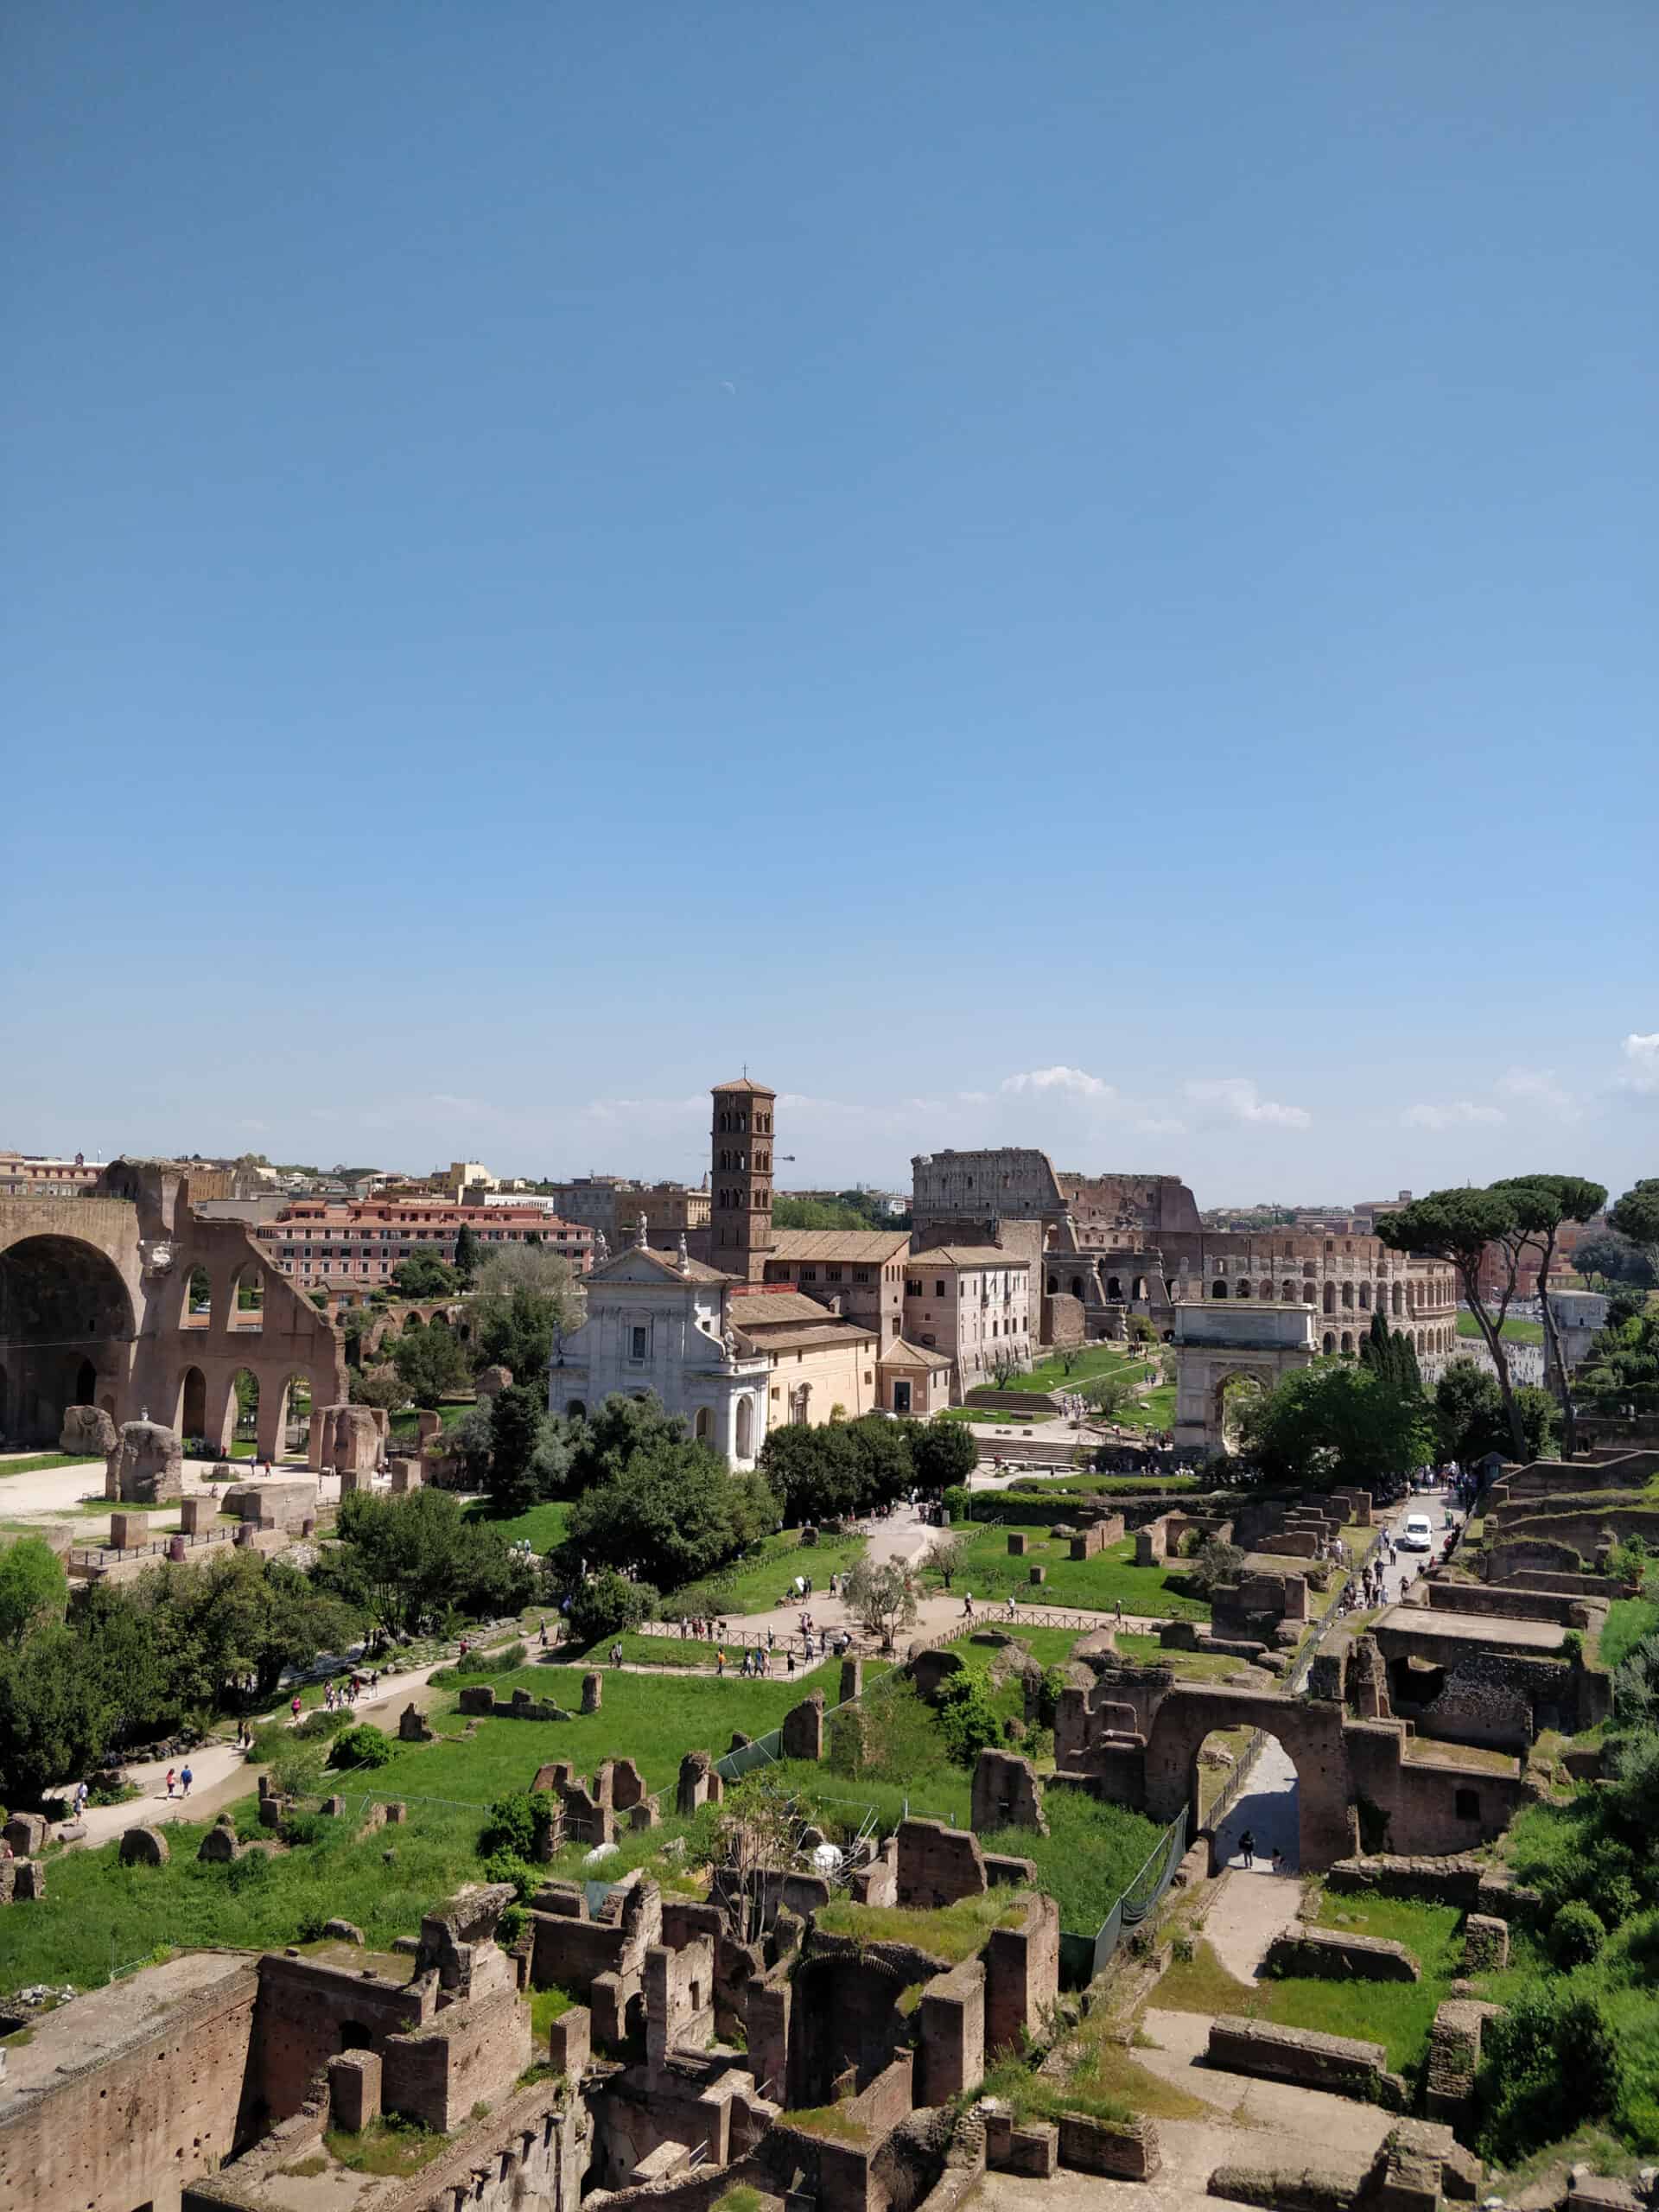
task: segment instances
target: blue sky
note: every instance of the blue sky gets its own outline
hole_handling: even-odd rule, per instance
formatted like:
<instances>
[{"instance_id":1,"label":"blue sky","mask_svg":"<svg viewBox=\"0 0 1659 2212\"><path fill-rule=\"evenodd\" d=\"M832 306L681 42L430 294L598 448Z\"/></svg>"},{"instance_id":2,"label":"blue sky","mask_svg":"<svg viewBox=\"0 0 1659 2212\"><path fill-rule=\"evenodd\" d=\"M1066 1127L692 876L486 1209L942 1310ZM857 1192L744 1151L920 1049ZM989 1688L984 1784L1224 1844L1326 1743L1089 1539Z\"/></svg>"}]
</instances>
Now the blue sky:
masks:
<instances>
[{"instance_id":1,"label":"blue sky","mask_svg":"<svg viewBox=\"0 0 1659 2212\"><path fill-rule=\"evenodd\" d=\"M264 1151L279 1158L694 1173L706 1157L706 1088L744 1064L778 1086L799 1183L900 1182L912 1150L1000 1141L1047 1145L1065 1166L1182 1173L1202 1199L1334 1198L1560 1164L1620 1185L1659 1169L1659 889L1656 889L1656 133L1659 18L1647 3L1103 4L744 5L65 5L14 21L4 106L6 767L0 798L0 1145Z\"/></svg>"}]
</instances>

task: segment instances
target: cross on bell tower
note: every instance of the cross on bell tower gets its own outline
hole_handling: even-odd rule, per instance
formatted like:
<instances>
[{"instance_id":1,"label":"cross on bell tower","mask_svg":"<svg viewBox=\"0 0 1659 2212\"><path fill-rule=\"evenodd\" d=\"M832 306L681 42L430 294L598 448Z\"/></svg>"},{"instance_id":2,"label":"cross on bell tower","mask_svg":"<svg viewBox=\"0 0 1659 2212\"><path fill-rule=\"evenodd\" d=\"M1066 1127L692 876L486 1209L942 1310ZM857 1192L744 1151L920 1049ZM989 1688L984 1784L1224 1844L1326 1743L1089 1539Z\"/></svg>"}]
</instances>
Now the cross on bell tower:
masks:
<instances>
[{"instance_id":1,"label":"cross on bell tower","mask_svg":"<svg viewBox=\"0 0 1659 2212\"><path fill-rule=\"evenodd\" d=\"M712 1260L718 1268L750 1283L761 1283L772 1244L772 1212L774 1092L745 1076L714 1088L711 1135Z\"/></svg>"}]
</instances>

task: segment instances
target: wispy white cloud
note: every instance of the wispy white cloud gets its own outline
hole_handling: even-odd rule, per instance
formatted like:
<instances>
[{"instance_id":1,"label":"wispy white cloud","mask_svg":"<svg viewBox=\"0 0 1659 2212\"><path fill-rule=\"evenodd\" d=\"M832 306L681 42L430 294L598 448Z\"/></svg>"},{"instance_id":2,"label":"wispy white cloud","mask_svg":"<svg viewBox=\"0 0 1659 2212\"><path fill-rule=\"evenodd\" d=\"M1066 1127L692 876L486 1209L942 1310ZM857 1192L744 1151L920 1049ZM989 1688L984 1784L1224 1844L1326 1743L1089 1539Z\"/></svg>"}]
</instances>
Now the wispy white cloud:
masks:
<instances>
[{"instance_id":1,"label":"wispy white cloud","mask_svg":"<svg viewBox=\"0 0 1659 2212\"><path fill-rule=\"evenodd\" d=\"M1623 1040L1622 1053L1628 1071L1620 1077L1621 1087L1643 1092L1659 1091L1659 1031L1649 1033L1630 1033Z\"/></svg>"},{"instance_id":2,"label":"wispy white cloud","mask_svg":"<svg viewBox=\"0 0 1659 2212\"><path fill-rule=\"evenodd\" d=\"M1187 1083L1185 1095L1195 1103L1219 1108L1228 1117L1243 1123L1303 1129L1312 1126L1313 1116L1302 1107L1264 1099L1253 1079L1239 1077Z\"/></svg>"},{"instance_id":3,"label":"wispy white cloud","mask_svg":"<svg viewBox=\"0 0 1659 2212\"><path fill-rule=\"evenodd\" d=\"M1118 1095L1115 1086L1082 1070L1065 1065L1056 1065L1045 1068L1018 1072L1005 1078L1001 1086L1004 1093L1065 1093L1105 1103L1115 1101Z\"/></svg>"},{"instance_id":4,"label":"wispy white cloud","mask_svg":"<svg viewBox=\"0 0 1659 2212\"><path fill-rule=\"evenodd\" d=\"M1503 1109L1464 1099L1440 1105L1427 1103L1418 1103L1406 1109L1400 1118L1406 1126L1440 1130L1466 1125L1485 1125L1503 1123L1507 1118Z\"/></svg>"},{"instance_id":5,"label":"wispy white cloud","mask_svg":"<svg viewBox=\"0 0 1659 2212\"><path fill-rule=\"evenodd\" d=\"M1514 1068L1499 1079L1494 1088L1500 1096L1513 1100L1529 1103L1558 1121L1571 1122L1580 1118L1580 1104L1576 1097L1561 1084L1553 1069L1537 1070Z\"/></svg>"},{"instance_id":6,"label":"wispy white cloud","mask_svg":"<svg viewBox=\"0 0 1659 2212\"><path fill-rule=\"evenodd\" d=\"M648 1099L601 1098L592 1101L582 1110L585 1119L610 1125L636 1125L652 1128L675 1125L691 1116L702 1116L709 1110L707 1094L696 1094L679 1099Z\"/></svg>"},{"instance_id":7,"label":"wispy white cloud","mask_svg":"<svg viewBox=\"0 0 1659 2212\"><path fill-rule=\"evenodd\" d=\"M1136 1119L1131 1125L1134 1131L1140 1134L1185 1134L1187 1124L1178 1117L1150 1114Z\"/></svg>"}]
</instances>

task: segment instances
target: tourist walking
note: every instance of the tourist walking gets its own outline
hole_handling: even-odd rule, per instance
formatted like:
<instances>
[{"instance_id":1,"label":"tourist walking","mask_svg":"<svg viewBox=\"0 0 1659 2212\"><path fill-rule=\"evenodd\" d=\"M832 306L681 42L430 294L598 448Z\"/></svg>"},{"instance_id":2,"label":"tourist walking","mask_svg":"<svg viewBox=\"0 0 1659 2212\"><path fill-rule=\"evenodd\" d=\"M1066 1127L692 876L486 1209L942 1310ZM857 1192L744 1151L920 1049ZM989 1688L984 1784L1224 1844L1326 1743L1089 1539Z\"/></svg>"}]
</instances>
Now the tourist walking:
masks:
<instances>
[{"instance_id":1,"label":"tourist walking","mask_svg":"<svg viewBox=\"0 0 1659 2212\"><path fill-rule=\"evenodd\" d=\"M188 1798L194 1777L191 1767L187 1764L182 1769L179 1777L181 1787L181 1794L185 1800Z\"/></svg>"},{"instance_id":2,"label":"tourist walking","mask_svg":"<svg viewBox=\"0 0 1659 2212\"><path fill-rule=\"evenodd\" d=\"M1243 1866L1246 1870L1252 1870L1254 1866L1255 1848L1255 1840L1252 1829L1246 1828L1240 1836L1239 1844Z\"/></svg>"},{"instance_id":3,"label":"tourist walking","mask_svg":"<svg viewBox=\"0 0 1659 2212\"><path fill-rule=\"evenodd\" d=\"M167 1797L170 1800L174 1797L176 1780L175 1770L170 1767L164 1777Z\"/></svg>"}]
</instances>

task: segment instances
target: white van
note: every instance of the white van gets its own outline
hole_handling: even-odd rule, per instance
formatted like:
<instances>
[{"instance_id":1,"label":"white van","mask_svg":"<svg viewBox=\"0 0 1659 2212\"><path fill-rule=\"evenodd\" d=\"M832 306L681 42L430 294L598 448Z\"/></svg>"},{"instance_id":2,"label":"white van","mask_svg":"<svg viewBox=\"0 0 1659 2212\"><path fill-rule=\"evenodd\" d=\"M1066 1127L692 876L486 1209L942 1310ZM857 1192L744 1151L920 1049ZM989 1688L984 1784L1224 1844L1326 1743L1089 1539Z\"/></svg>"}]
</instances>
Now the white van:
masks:
<instances>
[{"instance_id":1,"label":"white van","mask_svg":"<svg viewBox=\"0 0 1659 2212\"><path fill-rule=\"evenodd\" d=\"M1402 1534L1398 1540L1398 1548L1412 1551L1429 1551L1433 1548L1433 1529L1430 1516L1426 1513L1413 1513L1406 1518Z\"/></svg>"}]
</instances>

